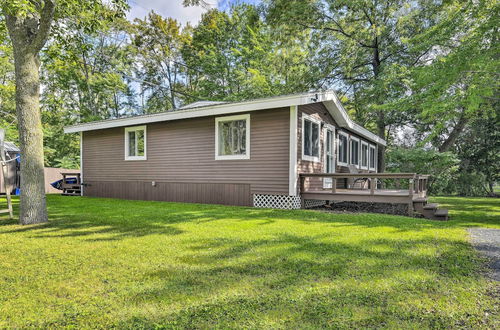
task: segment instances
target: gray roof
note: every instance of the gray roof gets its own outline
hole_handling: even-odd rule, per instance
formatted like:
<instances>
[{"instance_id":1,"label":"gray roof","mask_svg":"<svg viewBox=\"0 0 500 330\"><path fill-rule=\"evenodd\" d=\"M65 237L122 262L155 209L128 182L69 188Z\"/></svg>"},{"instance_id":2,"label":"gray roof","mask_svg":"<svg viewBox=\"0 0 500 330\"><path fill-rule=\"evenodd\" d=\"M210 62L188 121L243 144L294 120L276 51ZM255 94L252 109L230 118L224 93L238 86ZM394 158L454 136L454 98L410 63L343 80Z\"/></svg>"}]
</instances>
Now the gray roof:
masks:
<instances>
[{"instance_id":1,"label":"gray roof","mask_svg":"<svg viewBox=\"0 0 500 330\"><path fill-rule=\"evenodd\" d=\"M20 152L20 149L12 142L5 141L4 144L4 148L6 152Z\"/></svg>"},{"instance_id":2,"label":"gray roof","mask_svg":"<svg viewBox=\"0 0 500 330\"><path fill-rule=\"evenodd\" d=\"M216 101L196 101L198 102L191 103L178 108L178 110L189 109L203 107L207 106L223 104L227 103L228 102Z\"/></svg>"}]
</instances>

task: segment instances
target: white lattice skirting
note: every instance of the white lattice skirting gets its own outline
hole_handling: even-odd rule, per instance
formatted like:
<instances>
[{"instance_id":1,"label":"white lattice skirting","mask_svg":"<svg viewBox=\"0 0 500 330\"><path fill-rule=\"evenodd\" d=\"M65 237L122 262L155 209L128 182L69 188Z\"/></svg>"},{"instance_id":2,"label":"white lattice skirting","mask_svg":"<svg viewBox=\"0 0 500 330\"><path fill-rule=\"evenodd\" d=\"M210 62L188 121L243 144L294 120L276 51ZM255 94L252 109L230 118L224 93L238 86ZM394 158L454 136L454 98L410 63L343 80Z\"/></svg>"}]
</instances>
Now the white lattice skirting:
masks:
<instances>
[{"instance_id":1,"label":"white lattice skirting","mask_svg":"<svg viewBox=\"0 0 500 330\"><path fill-rule=\"evenodd\" d=\"M304 208L308 208L319 207L325 205L325 201L323 200L315 200L305 199L304 202Z\"/></svg>"},{"instance_id":2,"label":"white lattice skirting","mask_svg":"<svg viewBox=\"0 0 500 330\"><path fill-rule=\"evenodd\" d=\"M261 208L289 209L301 209L301 200L300 196L277 195L257 194L253 194L253 201L254 207Z\"/></svg>"}]
</instances>

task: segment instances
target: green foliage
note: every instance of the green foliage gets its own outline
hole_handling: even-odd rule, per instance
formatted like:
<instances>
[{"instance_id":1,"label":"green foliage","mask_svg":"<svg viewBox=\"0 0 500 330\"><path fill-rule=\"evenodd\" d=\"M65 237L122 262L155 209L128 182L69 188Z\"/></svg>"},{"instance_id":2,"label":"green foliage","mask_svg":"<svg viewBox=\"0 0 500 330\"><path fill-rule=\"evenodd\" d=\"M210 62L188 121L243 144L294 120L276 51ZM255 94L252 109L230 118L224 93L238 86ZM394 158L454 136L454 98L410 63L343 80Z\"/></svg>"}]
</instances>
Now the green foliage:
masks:
<instances>
[{"instance_id":1,"label":"green foliage","mask_svg":"<svg viewBox=\"0 0 500 330\"><path fill-rule=\"evenodd\" d=\"M498 329L497 298L492 293L496 286L483 277L485 266L468 241L466 227L481 226L500 228L500 199L447 198L436 200L449 205L452 221L441 222L377 214L337 214L303 210L289 211L206 205L116 200L97 198L72 198L51 195L47 197L50 219L48 224L26 228L0 217L2 245L0 286L2 299L0 327L27 328L299 328L402 328L406 329L451 328Z\"/></svg>"},{"instance_id":2,"label":"green foliage","mask_svg":"<svg viewBox=\"0 0 500 330\"><path fill-rule=\"evenodd\" d=\"M182 26L175 20L152 12L145 18L130 23L123 18L127 5L124 1L85 1L63 0L58 2L52 36L42 54L42 107L44 124L46 165L55 166L70 159L77 165L78 137L62 134L62 125L168 110L199 100L224 100L233 101L335 87L351 115L361 124L387 138L397 163L407 160L423 165L416 171L437 174L434 193L491 194L499 173L498 124L498 21L500 6L495 0L464 1L356 0L267 0L261 6L235 5L226 11L208 9L197 26ZM0 125L7 128L8 139L17 141L16 123L11 120L15 115L12 49L0 14ZM1 9L27 15L40 9L35 2L24 0L0 1ZM408 140L411 147L426 147L426 151L409 151L410 155L397 151L396 133L403 127L412 127ZM185 5L206 5L206 1L186 0ZM450 151L456 156L440 156L433 150ZM422 166L432 157L433 168ZM440 162L451 167L442 173ZM395 165L402 171L406 166Z\"/></svg>"},{"instance_id":3,"label":"green foliage","mask_svg":"<svg viewBox=\"0 0 500 330\"><path fill-rule=\"evenodd\" d=\"M15 114L15 86L14 67L12 49L10 42L7 36L7 31L3 21L0 19L0 126L6 130L6 137L8 141L17 142L18 133L17 132L17 120Z\"/></svg>"},{"instance_id":4,"label":"green foliage","mask_svg":"<svg viewBox=\"0 0 500 330\"><path fill-rule=\"evenodd\" d=\"M425 50L416 66L408 69L405 75L406 95L389 106L398 108L409 115L414 115L412 122L417 123L417 128L426 135L426 139L439 148L460 121L469 122L497 111L498 107L498 69L500 65L498 42L499 31L498 18L500 14L500 5L498 1L482 0L480 1L448 1L439 11L439 24L405 41L411 52L418 53Z\"/></svg>"},{"instance_id":5,"label":"green foliage","mask_svg":"<svg viewBox=\"0 0 500 330\"><path fill-rule=\"evenodd\" d=\"M212 10L203 15L201 22L192 30L192 40L183 47L183 57L188 68L189 78L187 90L195 99L228 100L232 101L274 95L292 93L307 90L312 86L308 59L309 53L304 44L294 41L284 44L275 40L272 30L265 23L256 7L247 5L234 6L229 13Z\"/></svg>"},{"instance_id":6,"label":"green foliage","mask_svg":"<svg viewBox=\"0 0 500 330\"><path fill-rule=\"evenodd\" d=\"M457 185L456 174L459 168L459 161L455 155L449 152L442 153L432 150L420 148L397 148L392 148L387 151L387 172L394 172L428 174L432 176L429 182L429 194L437 194L450 193L450 189L453 189L453 185Z\"/></svg>"},{"instance_id":7,"label":"green foliage","mask_svg":"<svg viewBox=\"0 0 500 330\"><path fill-rule=\"evenodd\" d=\"M458 182L457 194L468 196L472 196L495 195L494 188L495 183L500 181L500 125L498 115L494 113L484 117L476 119L466 130L456 145L455 149L461 161L460 168L460 179Z\"/></svg>"},{"instance_id":8,"label":"green foliage","mask_svg":"<svg viewBox=\"0 0 500 330\"><path fill-rule=\"evenodd\" d=\"M401 87L401 77L403 73L399 68L409 68L415 63L420 53L410 51L404 41L415 36L432 27L436 19L432 12L439 7L434 2L399 0L382 2L371 0L307 0L273 0L269 2L267 17L270 23L283 32L286 39L292 37L306 29L312 33L318 71L322 73L321 84L337 87L350 96L348 105L354 109L355 119L362 124L376 126L378 135L385 137L387 128L391 125L398 125L405 122L405 117L397 108L385 106L405 94L405 89Z\"/></svg>"},{"instance_id":9,"label":"green foliage","mask_svg":"<svg viewBox=\"0 0 500 330\"><path fill-rule=\"evenodd\" d=\"M136 65L135 71L141 79L154 84L143 83L141 90L141 100L145 100L142 106L144 113L160 112L177 108L178 99L183 97L182 91L186 80L186 68L183 62L181 51L184 44L189 42L190 37L189 32L189 27L183 30L178 22L171 18L164 18L152 11L144 20L136 19L134 22L132 36L133 42L131 48L135 51L139 65Z\"/></svg>"}]
</instances>

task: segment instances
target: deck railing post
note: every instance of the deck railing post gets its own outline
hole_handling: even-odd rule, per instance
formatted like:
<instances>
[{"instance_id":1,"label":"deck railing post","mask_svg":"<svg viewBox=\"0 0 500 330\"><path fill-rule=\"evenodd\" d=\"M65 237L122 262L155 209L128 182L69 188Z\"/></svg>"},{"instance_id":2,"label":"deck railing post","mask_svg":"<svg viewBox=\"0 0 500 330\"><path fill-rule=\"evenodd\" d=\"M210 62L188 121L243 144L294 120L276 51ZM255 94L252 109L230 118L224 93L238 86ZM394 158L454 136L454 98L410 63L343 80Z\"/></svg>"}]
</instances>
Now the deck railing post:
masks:
<instances>
[{"instance_id":1,"label":"deck railing post","mask_svg":"<svg viewBox=\"0 0 500 330\"><path fill-rule=\"evenodd\" d=\"M377 179L375 178L371 178L369 179L370 185L370 194L373 195L374 195Z\"/></svg>"},{"instance_id":2,"label":"deck railing post","mask_svg":"<svg viewBox=\"0 0 500 330\"><path fill-rule=\"evenodd\" d=\"M300 191L301 193L305 193L305 176L301 175L300 178Z\"/></svg>"},{"instance_id":3,"label":"deck railing post","mask_svg":"<svg viewBox=\"0 0 500 330\"><path fill-rule=\"evenodd\" d=\"M337 190L337 180L336 178L332 178L332 193L335 194L336 194Z\"/></svg>"},{"instance_id":4,"label":"deck railing post","mask_svg":"<svg viewBox=\"0 0 500 330\"><path fill-rule=\"evenodd\" d=\"M411 217L413 217L413 198L415 181L415 177L409 180L409 194L408 211L408 215Z\"/></svg>"}]
</instances>

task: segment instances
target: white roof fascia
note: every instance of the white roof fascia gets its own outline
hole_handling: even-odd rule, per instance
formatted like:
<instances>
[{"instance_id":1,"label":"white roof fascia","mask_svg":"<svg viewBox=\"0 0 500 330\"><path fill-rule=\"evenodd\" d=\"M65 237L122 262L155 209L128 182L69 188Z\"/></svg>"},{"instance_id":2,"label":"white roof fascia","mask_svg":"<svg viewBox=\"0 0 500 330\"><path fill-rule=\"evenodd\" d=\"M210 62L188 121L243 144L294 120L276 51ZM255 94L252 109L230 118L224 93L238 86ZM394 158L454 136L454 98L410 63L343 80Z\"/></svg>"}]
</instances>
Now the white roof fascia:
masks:
<instances>
[{"instance_id":1,"label":"white roof fascia","mask_svg":"<svg viewBox=\"0 0 500 330\"><path fill-rule=\"evenodd\" d=\"M328 100L323 102L325 106L339 126L346 128L372 141L382 145L386 147L386 141L370 131L351 120L349 116L335 93L331 91L332 97Z\"/></svg>"},{"instance_id":2,"label":"white roof fascia","mask_svg":"<svg viewBox=\"0 0 500 330\"><path fill-rule=\"evenodd\" d=\"M386 144L384 140L352 121L333 91L327 91L323 92L314 92L253 100L235 103L226 103L195 108L191 108L148 115L100 121L74 125L63 128L65 133L73 133L111 128L141 125L151 123L184 119L211 116L215 116L268 109L303 105L320 102L323 102L336 122L342 127L345 127L374 142L376 142L385 146Z\"/></svg>"},{"instance_id":3,"label":"white roof fascia","mask_svg":"<svg viewBox=\"0 0 500 330\"><path fill-rule=\"evenodd\" d=\"M227 114L261 110L283 107L289 107L292 105L300 105L323 101L325 93L312 93L268 98L241 102L216 105L198 108L172 111L148 115L118 119L107 120L69 126L64 128L64 133L72 133L118 127L131 126L158 122L192 118ZM318 95L318 101L312 101L316 94Z\"/></svg>"}]
</instances>

